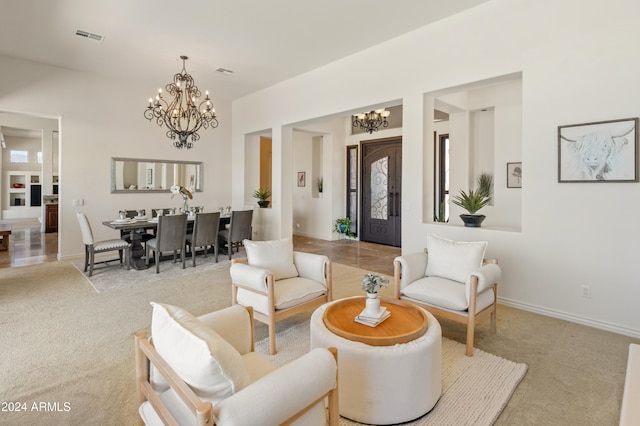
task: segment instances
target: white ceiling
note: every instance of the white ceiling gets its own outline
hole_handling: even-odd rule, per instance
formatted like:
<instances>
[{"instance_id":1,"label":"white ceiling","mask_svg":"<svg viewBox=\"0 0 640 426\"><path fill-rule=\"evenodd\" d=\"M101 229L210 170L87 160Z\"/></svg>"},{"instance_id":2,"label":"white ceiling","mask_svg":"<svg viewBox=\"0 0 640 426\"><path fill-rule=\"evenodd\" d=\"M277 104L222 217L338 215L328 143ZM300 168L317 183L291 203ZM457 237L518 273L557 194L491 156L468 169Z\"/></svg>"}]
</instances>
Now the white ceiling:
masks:
<instances>
[{"instance_id":1,"label":"white ceiling","mask_svg":"<svg viewBox=\"0 0 640 426\"><path fill-rule=\"evenodd\" d=\"M405 0L393 2L378 0L227 0L0 0L0 54L63 67L148 83L151 88L163 86L181 69L180 55L190 56L185 67L202 90L209 89L214 98L233 100L403 34L489 0ZM78 29L105 36L102 43L76 36ZM235 71L231 76L214 72L221 67Z\"/></svg>"}]
</instances>

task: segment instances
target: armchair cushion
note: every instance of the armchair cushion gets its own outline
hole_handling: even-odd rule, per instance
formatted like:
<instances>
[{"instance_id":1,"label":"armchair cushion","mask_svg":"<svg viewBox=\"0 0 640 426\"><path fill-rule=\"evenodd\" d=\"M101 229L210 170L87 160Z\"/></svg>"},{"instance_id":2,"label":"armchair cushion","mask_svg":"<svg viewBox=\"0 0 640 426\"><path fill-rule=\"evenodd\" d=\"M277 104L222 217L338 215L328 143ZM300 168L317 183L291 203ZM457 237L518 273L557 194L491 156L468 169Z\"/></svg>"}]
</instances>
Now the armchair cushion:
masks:
<instances>
[{"instance_id":1,"label":"armchair cushion","mask_svg":"<svg viewBox=\"0 0 640 426\"><path fill-rule=\"evenodd\" d=\"M309 279L298 277L276 281L274 284L274 305L276 310L286 309L314 299L326 293L327 289L323 284ZM240 304L246 306L252 306L255 310L264 314L269 314L269 309L268 298L264 295L251 291L240 288L237 294L237 299Z\"/></svg>"},{"instance_id":2,"label":"armchair cushion","mask_svg":"<svg viewBox=\"0 0 640 426\"><path fill-rule=\"evenodd\" d=\"M425 277L415 281L402 289L402 294L417 301L454 311L463 311L467 310L469 306L468 293L468 286L448 279L433 276L431 277ZM476 301L476 312L479 312L493 303L493 293L489 291L478 294Z\"/></svg>"},{"instance_id":3,"label":"armchair cushion","mask_svg":"<svg viewBox=\"0 0 640 426\"><path fill-rule=\"evenodd\" d=\"M250 265L270 270L274 275L275 280L279 280L298 276L298 272L293 260L293 244L291 239L279 239L281 240L261 241L244 240L244 245L248 261Z\"/></svg>"},{"instance_id":4,"label":"armchair cushion","mask_svg":"<svg viewBox=\"0 0 640 426\"><path fill-rule=\"evenodd\" d=\"M174 306L156 303L152 302L153 312L151 329L153 341L157 351L178 375L183 380L192 388L195 394L206 400L216 402L228 397L246 386L249 381L242 357L236 349L203 323L185 310Z\"/></svg>"},{"instance_id":5,"label":"armchair cushion","mask_svg":"<svg viewBox=\"0 0 640 426\"><path fill-rule=\"evenodd\" d=\"M487 242L457 242L446 239L431 234L427 236L427 242L428 260L425 273L426 276L435 276L448 279L462 283L466 283L471 273L482 266L483 260L487 245Z\"/></svg>"}]
</instances>

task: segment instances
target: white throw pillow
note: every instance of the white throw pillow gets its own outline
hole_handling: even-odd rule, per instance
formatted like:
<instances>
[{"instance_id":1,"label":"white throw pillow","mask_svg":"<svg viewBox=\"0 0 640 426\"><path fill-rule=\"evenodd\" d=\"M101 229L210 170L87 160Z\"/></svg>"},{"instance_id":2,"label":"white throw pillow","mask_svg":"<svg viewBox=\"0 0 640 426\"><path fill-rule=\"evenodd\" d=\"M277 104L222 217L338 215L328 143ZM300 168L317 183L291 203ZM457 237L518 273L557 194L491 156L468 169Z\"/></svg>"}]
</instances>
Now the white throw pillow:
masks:
<instances>
[{"instance_id":1,"label":"white throw pillow","mask_svg":"<svg viewBox=\"0 0 640 426\"><path fill-rule=\"evenodd\" d=\"M428 260L425 275L442 277L462 283L466 283L470 273L481 267L488 242L457 242L446 239L431 234L427 236L427 244Z\"/></svg>"},{"instance_id":2,"label":"white throw pillow","mask_svg":"<svg viewBox=\"0 0 640 426\"><path fill-rule=\"evenodd\" d=\"M293 244L291 239L279 239L281 240L261 241L244 240L243 242L247 256L248 264L254 266L269 270L274 274L275 281L299 276L298 272L293 262Z\"/></svg>"},{"instance_id":3,"label":"white throw pillow","mask_svg":"<svg viewBox=\"0 0 640 426\"><path fill-rule=\"evenodd\" d=\"M206 400L216 402L227 398L247 385L249 381L241 355L227 342L216 333L188 312L175 306L151 302L153 309L151 330L153 343L158 353L171 367L194 391L197 395Z\"/></svg>"}]
</instances>

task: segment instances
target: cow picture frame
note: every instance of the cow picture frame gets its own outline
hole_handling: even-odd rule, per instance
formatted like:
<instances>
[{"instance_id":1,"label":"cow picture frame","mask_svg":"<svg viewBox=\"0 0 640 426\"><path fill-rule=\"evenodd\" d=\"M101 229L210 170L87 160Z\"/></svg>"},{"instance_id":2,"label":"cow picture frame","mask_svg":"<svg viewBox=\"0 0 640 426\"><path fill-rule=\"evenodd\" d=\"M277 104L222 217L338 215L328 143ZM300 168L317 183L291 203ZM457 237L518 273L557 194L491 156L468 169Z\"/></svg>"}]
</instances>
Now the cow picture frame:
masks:
<instances>
[{"instance_id":1,"label":"cow picture frame","mask_svg":"<svg viewBox=\"0 0 640 426\"><path fill-rule=\"evenodd\" d=\"M558 183L572 182L638 182L638 118L624 119L558 126Z\"/></svg>"}]
</instances>

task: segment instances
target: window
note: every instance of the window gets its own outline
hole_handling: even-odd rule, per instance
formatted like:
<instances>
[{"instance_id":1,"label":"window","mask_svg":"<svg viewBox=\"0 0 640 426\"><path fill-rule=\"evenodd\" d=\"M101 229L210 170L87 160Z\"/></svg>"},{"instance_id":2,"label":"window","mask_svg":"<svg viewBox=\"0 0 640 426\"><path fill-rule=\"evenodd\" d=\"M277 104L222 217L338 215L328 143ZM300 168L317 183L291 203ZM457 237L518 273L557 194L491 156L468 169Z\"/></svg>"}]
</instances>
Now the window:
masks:
<instances>
[{"instance_id":1,"label":"window","mask_svg":"<svg viewBox=\"0 0 640 426\"><path fill-rule=\"evenodd\" d=\"M37 152L37 160L38 164L42 164L43 162L43 156L41 151L39 152Z\"/></svg>"},{"instance_id":2,"label":"window","mask_svg":"<svg viewBox=\"0 0 640 426\"><path fill-rule=\"evenodd\" d=\"M29 161L28 151L15 150L11 150L10 153L10 162L13 163L28 163Z\"/></svg>"},{"instance_id":3,"label":"window","mask_svg":"<svg viewBox=\"0 0 640 426\"><path fill-rule=\"evenodd\" d=\"M347 209L347 215L351 220L351 232L357 234L358 227L357 224L357 208L358 186L358 149L357 145L347 146L347 198L346 203Z\"/></svg>"},{"instance_id":4,"label":"window","mask_svg":"<svg viewBox=\"0 0 640 426\"><path fill-rule=\"evenodd\" d=\"M436 156L437 162L436 168L437 172L437 178L435 183L436 187L435 189L436 198L434 220L440 222L447 222L449 215L449 134L440 134L438 137L438 155Z\"/></svg>"}]
</instances>

